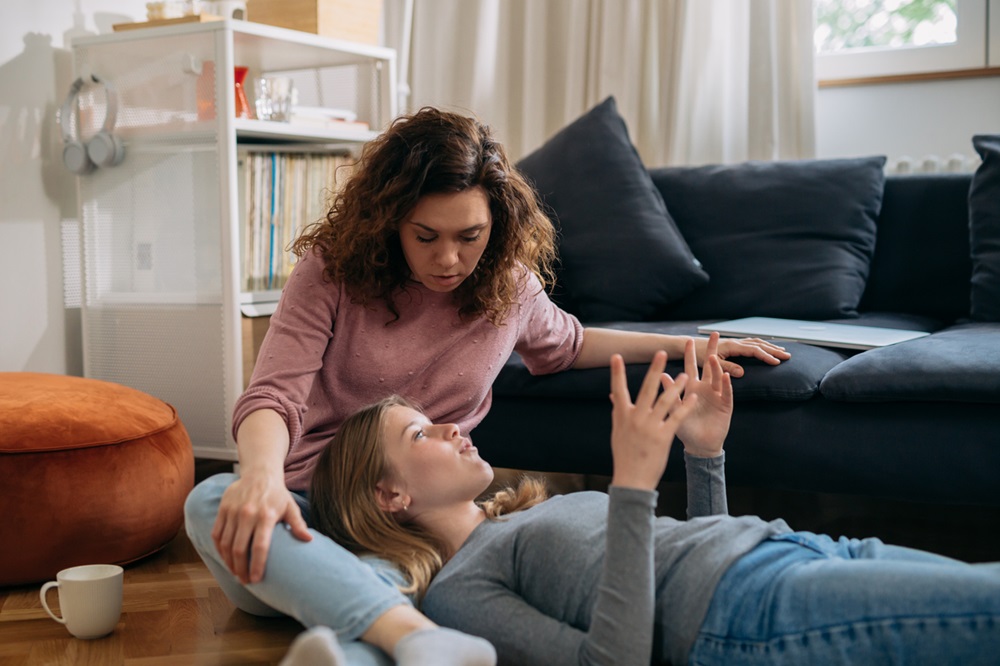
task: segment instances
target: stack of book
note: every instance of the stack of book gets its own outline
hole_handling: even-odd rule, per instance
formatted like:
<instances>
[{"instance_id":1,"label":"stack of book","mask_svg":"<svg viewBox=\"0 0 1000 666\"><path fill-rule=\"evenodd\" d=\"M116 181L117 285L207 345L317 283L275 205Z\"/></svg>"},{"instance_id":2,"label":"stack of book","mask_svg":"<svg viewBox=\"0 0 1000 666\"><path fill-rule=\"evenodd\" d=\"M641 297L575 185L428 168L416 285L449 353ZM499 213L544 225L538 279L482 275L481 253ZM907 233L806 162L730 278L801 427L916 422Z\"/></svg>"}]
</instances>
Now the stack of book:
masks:
<instances>
[{"instance_id":1,"label":"stack of book","mask_svg":"<svg viewBox=\"0 0 1000 666\"><path fill-rule=\"evenodd\" d=\"M335 194L350 175L354 158L347 154L268 151L261 149L247 149L240 152L238 163L238 177L241 227L240 231L242 291L255 292L282 289L296 260L289 247L304 227L325 217Z\"/></svg>"},{"instance_id":2,"label":"stack of book","mask_svg":"<svg viewBox=\"0 0 1000 666\"><path fill-rule=\"evenodd\" d=\"M342 131L347 134L367 132L370 128L368 123L357 119L357 115L353 112L348 110L322 107L312 107L295 105L291 111L290 123L298 126L319 128L337 131Z\"/></svg>"}]
</instances>

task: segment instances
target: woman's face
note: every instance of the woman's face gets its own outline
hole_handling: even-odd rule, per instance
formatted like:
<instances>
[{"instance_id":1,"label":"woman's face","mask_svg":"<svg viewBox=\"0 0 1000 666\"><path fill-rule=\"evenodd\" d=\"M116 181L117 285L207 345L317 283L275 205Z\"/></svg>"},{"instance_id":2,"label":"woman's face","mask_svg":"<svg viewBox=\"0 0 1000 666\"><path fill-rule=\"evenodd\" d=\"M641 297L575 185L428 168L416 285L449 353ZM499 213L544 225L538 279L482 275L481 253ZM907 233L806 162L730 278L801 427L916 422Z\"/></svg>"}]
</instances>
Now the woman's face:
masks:
<instances>
[{"instance_id":1,"label":"woman's face","mask_svg":"<svg viewBox=\"0 0 1000 666\"><path fill-rule=\"evenodd\" d=\"M457 288L475 269L487 245L492 225L488 196L481 187L474 187L458 193L429 194L420 198L408 218L401 224L399 232L402 250L409 267L412 279L419 281L430 290L438 292L450 292Z\"/></svg>"},{"instance_id":2,"label":"woman's face","mask_svg":"<svg viewBox=\"0 0 1000 666\"><path fill-rule=\"evenodd\" d=\"M403 406L392 406L387 412L384 424L385 455L394 474L394 482L399 490L410 497L408 515L415 516L424 511L449 505L472 501L482 493L493 480L493 469L479 455L469 438L462 436L456 424L434 425L419 411Z\"/></svg>"}]
</instances>

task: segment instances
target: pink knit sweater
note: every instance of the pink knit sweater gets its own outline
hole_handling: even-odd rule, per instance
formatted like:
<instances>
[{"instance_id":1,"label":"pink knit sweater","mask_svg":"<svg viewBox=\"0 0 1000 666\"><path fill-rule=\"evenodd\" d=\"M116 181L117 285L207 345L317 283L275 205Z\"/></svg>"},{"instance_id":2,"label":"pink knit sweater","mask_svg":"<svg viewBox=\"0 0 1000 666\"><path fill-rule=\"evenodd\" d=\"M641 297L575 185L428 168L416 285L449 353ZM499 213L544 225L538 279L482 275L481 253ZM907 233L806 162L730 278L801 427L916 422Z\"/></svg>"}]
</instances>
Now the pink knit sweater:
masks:
<instances>
[{"instance_id":1,"label":"pink knit sweater","mask_svg":"<svg viewBox=\"0 0 1000 666\"><path fill-rule=\"evenodd\" d=\"M533 374L551 374L571 367L579 355L584 332L578 319L552 304L536 278L526 271L520 304L514 307L504 324L498 328L483 318L462 324L449 294L433 292L416 282L407 286L395 301L401 318L387 326L392 317L381 302L364 307L352 302L342 287L324 280L322 260L309 252L297 264L282 296L263 341L249 387L234 405L233 434L248 414L261 409L274 409L287 421L291 446L285 462L285 484L292 490L306 490L317 455L351 413L394 392L420 403L433 422L454 422L467 434L483 419L491 406L491 385L513 349L518 351Z\"/></svg>"}]
</instances>

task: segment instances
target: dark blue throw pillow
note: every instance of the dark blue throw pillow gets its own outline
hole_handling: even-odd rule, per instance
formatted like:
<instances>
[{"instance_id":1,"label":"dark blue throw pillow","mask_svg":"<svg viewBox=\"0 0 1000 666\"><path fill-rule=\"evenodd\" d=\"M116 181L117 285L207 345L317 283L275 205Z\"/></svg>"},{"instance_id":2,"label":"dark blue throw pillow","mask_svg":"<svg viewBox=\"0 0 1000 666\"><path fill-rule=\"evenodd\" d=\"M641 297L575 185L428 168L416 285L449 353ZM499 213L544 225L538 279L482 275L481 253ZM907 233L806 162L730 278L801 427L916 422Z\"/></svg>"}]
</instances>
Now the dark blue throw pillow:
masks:
<instances>
[{"instance_id":1,"label":"dark blue throw pillow","mask_svg":"<svg viewBox=\"0 0 1000 666\"><path fill-rule=\"evenodd\" d=\"M1000 135L975 135L972 142L982 161L973 178L969 193L970 229L970 245L972 260L971 297L971 318L977 321L1000 322Z\"/></svg>"},{"instance_id":2,"label":"dark blue throw pillow","mask_svg":"<svg viewBox=\"0 0 1000 666\"><path fill-rule=\"evenodd\" d=\"M764 162L653 169L650 173L685 240L711 276L711 282L659 314L667 319L684 320L754 316L820 320L857 316L857 309L866 285L875 244L876 226L883 195L885 157L877 156L860 158Z\"/></svg>"},{"instance_id":3,"label":"dark blue throw pillow","mask_svg":"<svg viewBox=\"0 0 1000 666\"><path fill-rule=\"evenodd\" d=\"M612 96L551 137L545 144L516 165L535 187L559 234L559 261L554 301L587 322L642 320L708 282L708 278L677 228L632 143Z\"/></svg>"}]
</instances>

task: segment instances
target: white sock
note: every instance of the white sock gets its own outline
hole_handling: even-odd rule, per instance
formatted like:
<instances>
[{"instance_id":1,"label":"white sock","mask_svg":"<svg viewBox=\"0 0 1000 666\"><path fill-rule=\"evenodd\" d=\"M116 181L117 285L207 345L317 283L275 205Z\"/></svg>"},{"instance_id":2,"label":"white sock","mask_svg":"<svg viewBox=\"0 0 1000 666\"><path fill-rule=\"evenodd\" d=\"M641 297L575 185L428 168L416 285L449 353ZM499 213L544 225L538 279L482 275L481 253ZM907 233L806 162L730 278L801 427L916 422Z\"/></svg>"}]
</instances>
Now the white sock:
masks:
<instances>
[{"instance_id":1,"label":"white sock","mask_svg":"<svg viewBox=\"0 0 1000 666\"><path fill-rule=\"evenodd\" d=\"M292 643L288 652L278 666L348 666L347 660L334 632L326 626L317 626L300 634Z\"/></svg>"},{"instance_id":2,"label":"white sock","mask_svg":"<svg viewBox=\"0 0 1000 666\"><path fill-rule=\"evenodd\" d=\"M494 646L484 639L446 628L435 628L415 631L400 639L395 647L394 654L397 666L495 666L497 658Z\"/></svg>"}]
</instances>

